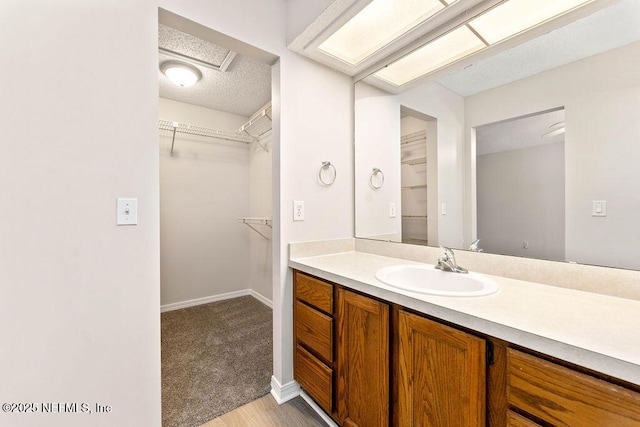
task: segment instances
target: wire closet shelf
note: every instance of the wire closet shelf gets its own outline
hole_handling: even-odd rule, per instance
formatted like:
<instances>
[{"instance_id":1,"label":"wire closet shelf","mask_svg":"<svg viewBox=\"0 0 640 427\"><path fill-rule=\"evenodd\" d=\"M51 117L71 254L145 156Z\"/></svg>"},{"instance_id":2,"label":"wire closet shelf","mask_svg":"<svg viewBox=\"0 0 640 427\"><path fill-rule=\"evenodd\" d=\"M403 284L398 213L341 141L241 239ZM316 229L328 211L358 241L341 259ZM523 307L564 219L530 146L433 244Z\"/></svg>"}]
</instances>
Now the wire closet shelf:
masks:
<instances>
[{"instance_id":1,"label":"wire closet shelf","mask_svg":"<svg viewBox=\"0 0 640 427\"><path fill-rule=\"evenodd\" d=\"M422 130L417 132L401 136L401 145L411 144L413 143L425 141L426 143L426 130Z\"/></svg>"},{"instance_id":2,"label":"wire closet shelf","mask_svg":"<svg viewBox=\"0 0 640 427\"><path fill-rule=\"evenodd\" d=\"M256 140L254 137L246 134L239 134L231 132L212 129L184 124L182 123L159 120L159 127L160 131L172 133L171 153L173 153L176 134L184 134L217 139L241 143L248 144Z\"/></svg>"}]
</instances>

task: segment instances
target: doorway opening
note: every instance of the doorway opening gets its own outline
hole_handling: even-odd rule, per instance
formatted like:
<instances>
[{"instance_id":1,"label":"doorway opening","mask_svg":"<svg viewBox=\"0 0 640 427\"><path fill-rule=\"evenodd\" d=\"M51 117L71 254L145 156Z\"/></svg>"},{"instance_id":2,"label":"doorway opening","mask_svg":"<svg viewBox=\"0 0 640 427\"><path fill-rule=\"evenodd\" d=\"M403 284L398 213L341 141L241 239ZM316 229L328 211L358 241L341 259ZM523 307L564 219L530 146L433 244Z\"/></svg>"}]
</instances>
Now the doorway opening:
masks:
<instances>
[{"instance_id":1,"label":"doorway opening","mask_svg":"<svg viewBox=\"0 0 640 427\"><path fill-rule=\"evenodd\" d=\"M402 105L400 105L400 133L401 179L402 243L438 246L437 179L437 119Z\"/></svg>"},{"instance_id":2,"label":"doorway opening","mask_svg":"<svg viewBox=\"0 0 640 427\"><path fill-rule=\"evenodd\" d=\"M271 67L277 60L276 56L160 8L158 33L160 200L163 426L199 425L269 393L273 366L272 317L272 158Z\"/></svg>"},{"instance_id":3,"label":"doorway opening","mask_svg":"<svg viewBox=\"0 0 640 427\"><path fill-rule=\"evenodd\" d=\"M564 108L560 108L475 127L475 147L477 232L476 237L480 239L479 247L490 253L551 260L565 260L565 169Z\"/></svg>"}]
</instances>

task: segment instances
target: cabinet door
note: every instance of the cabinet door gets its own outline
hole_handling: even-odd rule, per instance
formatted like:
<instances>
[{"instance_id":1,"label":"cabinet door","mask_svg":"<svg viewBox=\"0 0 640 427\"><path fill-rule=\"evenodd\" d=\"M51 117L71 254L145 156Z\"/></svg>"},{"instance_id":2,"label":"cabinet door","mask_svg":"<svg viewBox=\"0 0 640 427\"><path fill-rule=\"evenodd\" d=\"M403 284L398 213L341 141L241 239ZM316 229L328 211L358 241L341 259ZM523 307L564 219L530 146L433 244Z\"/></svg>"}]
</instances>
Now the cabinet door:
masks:
<instances>
[{"instance_id":1,"label":"cabinet door","mask_svg":"<svg viewBox=\"0 0 640 427\"><path fill-rule=\"evenodd\" d=\"M601 427L640 427L640 393L545 360L510 348L508 352L507 374L508 378L508 400L511 405L551 425L559 425Z\"/></svg>"},{"instance_id":2,"label":"cabinet door","mask_svg":"<svg viewBox=\"0 0 640 427\"><path fill-rule=\"evenodd\" d=\"M397 407L398 426L449 426L453 427L466 426L485 426L485 400L486 352L484 340L455 329L405 311L400 311L398 318L399 338L395 341L398 358L396 366L396 376L398 396Z\"/></svg>"},{"instance_id":3,"label":"cabinet door","mask_svg":"<svg viewBox=\"0 0 640 427\"><path fill-rule=\"evenodd\" d=\"M389 425L389 305L339 288L337 299L337 382L337 403L338 417L340 425L366 427L385 426Z\"/></svg>"}]
</instances>

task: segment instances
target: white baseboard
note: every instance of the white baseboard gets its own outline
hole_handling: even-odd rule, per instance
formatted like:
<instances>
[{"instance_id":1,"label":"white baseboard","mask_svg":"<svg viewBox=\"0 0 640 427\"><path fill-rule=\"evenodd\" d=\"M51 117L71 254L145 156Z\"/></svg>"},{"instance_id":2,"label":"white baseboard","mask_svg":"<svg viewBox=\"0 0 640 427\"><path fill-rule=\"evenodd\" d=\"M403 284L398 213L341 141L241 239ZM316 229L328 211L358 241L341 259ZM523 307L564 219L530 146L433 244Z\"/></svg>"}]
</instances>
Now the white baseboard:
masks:
<instances>
[{"instance_id":1,"label":"white baseboard","mask_svg":"<svg viewBox=\"0 0 640 427\"><path fill-rule=\"evenodd\" d=\"M296 397L300 394L301 389L297 382L293 380L283 385L280 384L276 378L272 375L271 382L271 393L275 400L280 405Z\"/></svg>"},{"instance_id":2,"label":"white baseboard","mask_svg":"<svg viewBox=\"0 0 640 427\"><path fill-rule=\"evenodd\" d=\"M273 309L273 302L257 292L251 289L247 289L243 290L232 292L195 299L174 303L163 305L161 307L161 313L195 306L223 300L235 298L237 297L250 295L270 308Z\"/></svg>"},{"instance_id":3,"label":"white baseboard","mask_svg":"<svg viewBox=\"0 0 640 427\"><path fill-rule=\"evenodd\" d=\"M250 291L252 296L270 308L273 309L273 302L257 292L255 290L251 289Z\"/></svg>"},{"instance_id":4,"label":"white baseboard","mask_svg":"<svg viewBox=\"0 0 640 427\"><path fill-rule=\"evenodd\" d=\"M307 404L326 422L329 427L339 427L335 421L310 397L307 393L302 390L300 392L300 397L304 399Z\"/></svg>"},{"instance_id":5,"label":"white baseboard","mask_svg":"<svg viewBox=\"0 0 640 427\"><path fill-rule=\"evenodd\" d=\"M205 297L174 303L163 305L161 307L161 313L180 309L209 303L223 300L230 299L242 296L252 295L250 288L244 290L236 291L222 294Z\"/></svg>"}]
</instances>

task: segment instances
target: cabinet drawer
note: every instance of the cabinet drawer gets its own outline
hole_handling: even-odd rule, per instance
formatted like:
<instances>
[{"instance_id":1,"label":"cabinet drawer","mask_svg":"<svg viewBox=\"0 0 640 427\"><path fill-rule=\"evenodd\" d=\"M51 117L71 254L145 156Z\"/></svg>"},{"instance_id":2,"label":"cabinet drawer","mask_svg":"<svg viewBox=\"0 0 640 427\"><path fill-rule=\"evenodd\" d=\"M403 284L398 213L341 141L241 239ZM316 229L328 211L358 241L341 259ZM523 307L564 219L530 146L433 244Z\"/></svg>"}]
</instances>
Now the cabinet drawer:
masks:
<instances>
[{"instance_id":1,"label":"cabinet drawer","mask_svg":"<svg viewBox=\"0 0 640 427\"><path fill-rule=\"evenodd\" d=\"M507 388L508 400L510 404L546 422L556 425L602 426L640 426L640 394L630 390L530 355L508 348L507 357Z\"/></svg>"},{"instance_id":2,"label":"cabinet drawer","mask_svg":"<svg viewBox=\"0 0 640 427\"><path fill-rule=\"evenodd\" d=\"M296 272L296 298L330 315L333 313L333 285L327 283L299 272Z\"/></svg>"},{"instance_id":3,"label":"cabinet drawer","mask_svg":"<svg viewBox=\"0 0 640 427\"><path fill-rule=\"evenodd\" d=\"M538 424L512 411L508 411L508 422L507 427L540 427Z\"/></svg>"},{"instance_id":4,"label":"cabinet drawer","mask_svg":"<svg viewBox=\"0 0 640 427\"><path fill-rule=\"evenodd\" d=\"M297 340L303 343L315 352L328 363L332 363L333 359L333 319L330 317L296 300L296 311L295 332Z\"/></svg>"},{"instance_id":5,"label":"cabinet drawer","mask_svg":"<svg viewBox=\"0 0 640 427\"><path fill-rule=\"evenodd\" d=\"M331 413L332 409L333 384L332 377L332 370L299 345L296 348L295 379L306 391L327 413Z\"/></svg>"}]
</instances>

